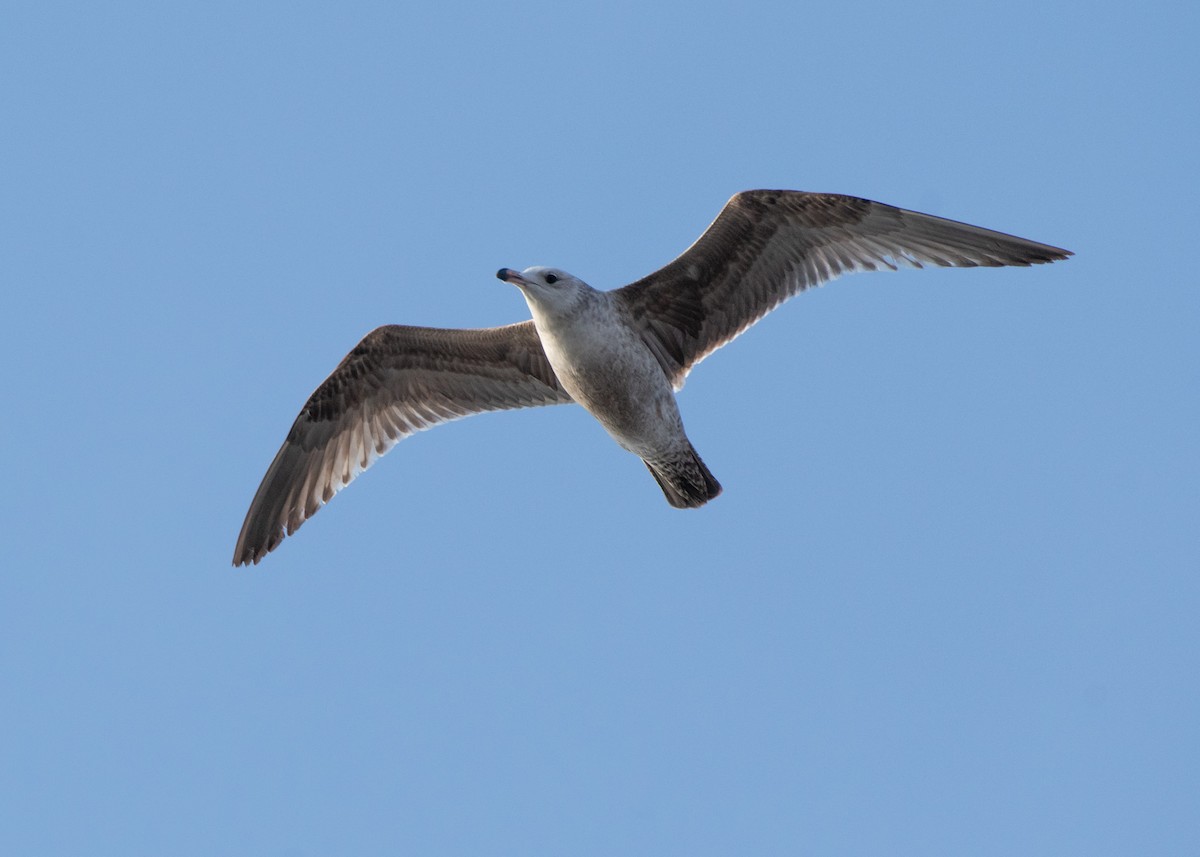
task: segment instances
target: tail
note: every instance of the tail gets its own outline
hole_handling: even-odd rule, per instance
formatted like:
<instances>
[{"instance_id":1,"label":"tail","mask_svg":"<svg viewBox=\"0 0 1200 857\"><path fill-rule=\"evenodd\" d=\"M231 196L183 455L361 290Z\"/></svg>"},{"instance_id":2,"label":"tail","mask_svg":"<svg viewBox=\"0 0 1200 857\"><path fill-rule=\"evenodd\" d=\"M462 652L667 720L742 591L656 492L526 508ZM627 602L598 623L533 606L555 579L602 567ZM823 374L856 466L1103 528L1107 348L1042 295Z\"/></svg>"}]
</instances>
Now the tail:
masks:
<instances>
[{"instance_id":1,"label":"tail","mask_svg":"<svg viewBox=\"0 0 1200 857\"><path fill-rule=\"evenodd\" d=\"M721 494L722 487L689 443L686 452L670 457L644 461L661 488L670 505L677 508L697 508Z\"/></svg>"}]
</instances>

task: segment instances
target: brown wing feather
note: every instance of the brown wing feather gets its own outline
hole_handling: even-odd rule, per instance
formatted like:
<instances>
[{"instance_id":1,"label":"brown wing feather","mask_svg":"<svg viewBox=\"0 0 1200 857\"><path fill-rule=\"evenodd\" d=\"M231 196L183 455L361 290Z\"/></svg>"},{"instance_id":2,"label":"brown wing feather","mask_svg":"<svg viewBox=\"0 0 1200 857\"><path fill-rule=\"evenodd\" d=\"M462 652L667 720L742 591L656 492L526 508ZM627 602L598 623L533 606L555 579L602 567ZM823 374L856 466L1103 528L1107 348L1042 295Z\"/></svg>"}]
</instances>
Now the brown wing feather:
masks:
<instances>
[{"instance_id":1,"label":"brown wing feather","mask_svg":"<svg viewBox=\"0 0 1200 857\"><path fill-rule=\"evenodd\" d=\"M234 565L257 563L334 495L405 436L435 425L481 412L571 402L547 361L532 321L497 328L460 330L396 326L379 327L365 337L308 399L271 464L251 504L235 547Z\"/></svg>"},{"instance_id":2,"label":"brown wing feather","mask_svg":"<svg viewBox=\"0 0 1200 857\"><path fill-rule=\"evenodd\" d=\"M959 267L1039 264L1067 258L1070 251L990 230L850 196L789 191L754 190L736 194L700 238L680 256L660 270L617 291L630 316L642 327L642 336L678 389L693 365L735 337L781 303L805 289L850 272L928 264Z\"/></svg>"}]
</instances>

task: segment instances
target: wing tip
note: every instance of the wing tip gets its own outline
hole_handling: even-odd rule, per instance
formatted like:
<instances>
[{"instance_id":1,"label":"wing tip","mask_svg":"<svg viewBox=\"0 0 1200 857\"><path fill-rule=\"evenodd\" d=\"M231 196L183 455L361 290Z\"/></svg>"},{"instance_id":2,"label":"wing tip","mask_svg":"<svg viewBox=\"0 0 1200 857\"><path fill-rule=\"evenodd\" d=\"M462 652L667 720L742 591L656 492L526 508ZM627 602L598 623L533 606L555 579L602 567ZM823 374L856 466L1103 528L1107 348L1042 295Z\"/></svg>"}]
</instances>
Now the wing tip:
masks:
<instances>
[{"instance_id":1,"label":"wing tip","mask_svg":"<svg viewBox=\"0 0 1200 857\"><path fill-rule=\"evenodd\" d=\"M233 556L232 564L235 568L259 564L265 557L282 543L284 535L281 529L265 539L258 538L252 539L248 538L245 528L237 542Z\"/></svg>"},{"instance_id":2,"label":"wing tip","mask_svg":"<svg viewBox=\"0 0 1200 857\"><path fill-rule=\"evenodd\" d=\"M1046 264L1065 260L1075 255L1072 251L1050 245L1037 244L1035 248L1018 260L1007 261L1002 259L997 262L996 266L1014 265L1019 266L1028 266Z\"/></svg>"}]
</instances>

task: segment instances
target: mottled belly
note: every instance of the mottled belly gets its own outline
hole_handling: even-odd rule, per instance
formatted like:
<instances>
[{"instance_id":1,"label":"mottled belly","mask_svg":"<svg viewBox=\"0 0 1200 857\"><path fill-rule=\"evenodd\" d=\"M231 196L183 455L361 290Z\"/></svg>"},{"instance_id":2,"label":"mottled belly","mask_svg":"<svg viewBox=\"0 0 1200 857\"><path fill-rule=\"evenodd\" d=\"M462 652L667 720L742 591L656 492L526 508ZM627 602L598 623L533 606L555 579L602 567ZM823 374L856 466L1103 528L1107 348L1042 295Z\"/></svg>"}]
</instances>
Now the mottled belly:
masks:
<instances>
[{"instance_id":1,"label":"mottled belly","mask_svg":"<svg viewBox=\"0 0 1200 857\"><path fill-rule=\"evenodd\" d=\"M596 367L572 367L558 376L572 397L588 410L622 446L641 455L664 447L683 434L682 425L671 388L665 376L656 365L651 373L641 366L631 367L609 364Z\"/></svg>"}]
</instances>

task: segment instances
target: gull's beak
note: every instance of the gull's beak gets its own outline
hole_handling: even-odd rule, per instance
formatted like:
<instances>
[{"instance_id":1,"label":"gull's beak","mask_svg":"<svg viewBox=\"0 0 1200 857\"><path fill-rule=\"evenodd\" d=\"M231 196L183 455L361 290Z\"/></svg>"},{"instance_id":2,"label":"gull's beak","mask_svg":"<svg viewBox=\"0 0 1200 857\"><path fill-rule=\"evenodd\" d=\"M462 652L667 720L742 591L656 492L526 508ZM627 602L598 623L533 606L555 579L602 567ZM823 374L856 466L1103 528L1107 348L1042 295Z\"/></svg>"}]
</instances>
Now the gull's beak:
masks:
<instances>
[{"instance_id":1,"label":"gull's beak","mask_svg":"<svg viewBox=\"0 0 1200 857\"><path fill-rule=\"evenodd\" d=\"M529 285L529 282L518 272L509 268L501 268L497 273L497 277L501 280L517 286Z\"/></svg>"}]
</instances>

